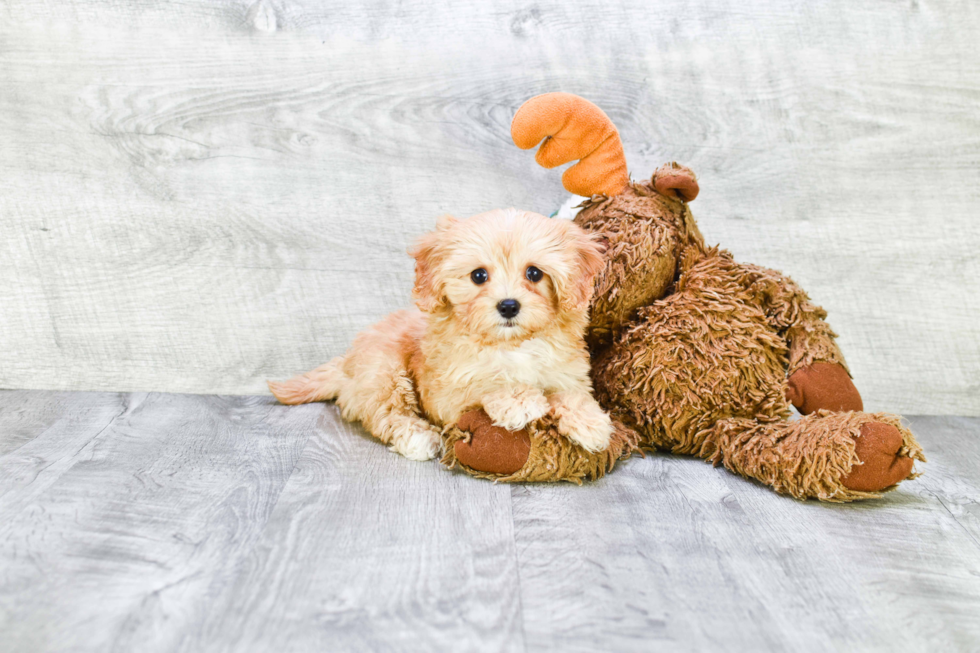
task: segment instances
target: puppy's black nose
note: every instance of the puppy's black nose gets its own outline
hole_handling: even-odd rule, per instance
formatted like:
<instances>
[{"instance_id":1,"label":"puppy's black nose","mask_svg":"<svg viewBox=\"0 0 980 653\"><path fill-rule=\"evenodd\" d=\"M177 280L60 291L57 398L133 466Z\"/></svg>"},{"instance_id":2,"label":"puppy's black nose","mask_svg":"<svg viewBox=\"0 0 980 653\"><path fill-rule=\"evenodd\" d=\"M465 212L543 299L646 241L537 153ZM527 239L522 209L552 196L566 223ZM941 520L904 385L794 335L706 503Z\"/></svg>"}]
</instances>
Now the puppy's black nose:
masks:
<instances>
[{"instance_id":1,"label":"puppy's black nose","mask_svg":"<svg viewBox=\"0 0 980 653\"><path fill-rule=\"evenodd\" d=\"M517 316L520 310L520 303L514 299L503 299L497 305L497 309L501 316L507 319L511 319Z\"/></svg>"}]
</instances>

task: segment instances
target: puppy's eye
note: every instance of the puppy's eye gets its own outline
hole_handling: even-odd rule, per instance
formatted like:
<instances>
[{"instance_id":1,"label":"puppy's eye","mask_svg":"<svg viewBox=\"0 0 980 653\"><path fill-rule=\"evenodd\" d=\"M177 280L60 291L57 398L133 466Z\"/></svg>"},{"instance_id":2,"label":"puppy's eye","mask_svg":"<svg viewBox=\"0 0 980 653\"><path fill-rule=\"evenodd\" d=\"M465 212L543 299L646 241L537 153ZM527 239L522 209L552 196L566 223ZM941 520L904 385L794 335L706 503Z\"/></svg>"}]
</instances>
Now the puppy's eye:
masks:
<instances>
[{"instance_id":1,"label":"puppy's eye","mask_svg":"<svg viewBox=\"0 0 980 653\"><path fill-rule=\"evenodd\" d=\"M539 269L534 266L529 266L526 270L525 275L527 279L533 283L539 282L543 277L543 272Z\"/></svg>"},{"instance_id":2,"label":"puppy's eye","mask_svg":"<svg viewBox=\"0 0 980 653\"><path fill-rule=\"evenodd\" d=\"M470 276L473 283L477 285L481 285L485 283L488 279L488 272L483 268L479 268L472 271Z\"/></svg>"}]
</instances>

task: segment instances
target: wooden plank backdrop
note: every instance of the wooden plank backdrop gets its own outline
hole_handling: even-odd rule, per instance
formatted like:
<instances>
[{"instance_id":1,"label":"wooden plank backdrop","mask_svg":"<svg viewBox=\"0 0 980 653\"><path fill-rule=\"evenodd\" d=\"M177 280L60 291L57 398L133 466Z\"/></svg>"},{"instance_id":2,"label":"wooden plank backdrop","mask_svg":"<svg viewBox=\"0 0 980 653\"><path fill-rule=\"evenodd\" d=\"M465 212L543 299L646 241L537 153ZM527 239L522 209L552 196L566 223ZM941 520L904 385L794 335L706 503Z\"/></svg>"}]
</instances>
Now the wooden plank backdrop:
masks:
<instances>
[{"instance_id":1,"label":"wooden plank backdrop","mask_svg":"<svg viewBox=\"0 0 980 653\"><path fill-rule=\"evenodd\" d=\"M551 89L580 93L603 106L620 128L634 179L649 175L663 161L681 160L700 174L702 193L693 206L705 235L747 261L786 270L827 309L869 408L929 414L980 415L980 5L969 0L552 1L367 2L266 0L257 2L60 0L0 1L0 387L239 393L264 392L264 379L303 371L343 351L357 331L408 301L413 265L403 251L444 212L467 216L493 207L516 206L549 213L567 199L557 172L541 170L509 141L509 121L520 103Z\"/></svg>"}]
</instances>

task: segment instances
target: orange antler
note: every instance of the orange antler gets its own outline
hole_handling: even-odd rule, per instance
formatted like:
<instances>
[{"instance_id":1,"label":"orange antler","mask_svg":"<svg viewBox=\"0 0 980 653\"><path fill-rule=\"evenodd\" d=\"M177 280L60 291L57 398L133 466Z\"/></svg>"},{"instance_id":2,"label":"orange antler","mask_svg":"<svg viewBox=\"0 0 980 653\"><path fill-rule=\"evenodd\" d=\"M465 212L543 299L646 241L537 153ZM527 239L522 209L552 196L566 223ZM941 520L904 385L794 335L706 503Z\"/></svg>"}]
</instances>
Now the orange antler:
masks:
<instances>
[{"instance_id":1,"label":"orange antler","mask_svg":"<svg viewBox=\"0 0 980 653\"><path fill-rule=\"evenodd\" d=\"M511 130L514 143L522 149L531 149L545 138L536 155L536 161L545 168L552 168L577 159L579 162L565 171L562 178L564 187L569 191L578 195L589 196L596 194L615 196L622 192L629 184L628 172L620 138L611 120L599 107L576 95L558 92L536 96L523 104L513 119Z\"/></svg>"}]
</instances>

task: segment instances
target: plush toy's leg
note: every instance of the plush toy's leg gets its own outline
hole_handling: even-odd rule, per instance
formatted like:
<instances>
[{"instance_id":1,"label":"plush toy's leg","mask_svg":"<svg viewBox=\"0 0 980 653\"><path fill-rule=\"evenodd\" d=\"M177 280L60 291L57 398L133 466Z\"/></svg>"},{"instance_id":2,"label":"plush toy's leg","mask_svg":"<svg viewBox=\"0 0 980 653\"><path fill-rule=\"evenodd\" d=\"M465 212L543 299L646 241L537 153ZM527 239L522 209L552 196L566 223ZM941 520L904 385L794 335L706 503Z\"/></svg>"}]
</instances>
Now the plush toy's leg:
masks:
<instances>
[{"instance_id":1,"label":"plush toy's leg","mask_svg":"<svg viewBox=\"0 0 980 653\"><path fill-rule=\"evenodd\" d=\"M730 470L768 485L778 492L788 494L800 499L811 498L834 502L843 502L876 497L893 488L901 481L917 476L912 473L913 460L925 461L921 448L910 431L895 416L855 412L837 413L820 411L794 422L733 418L720 421L701 435L704 439L699 455L716 464L722 464Z\"/></svg>"}]
</instances>

